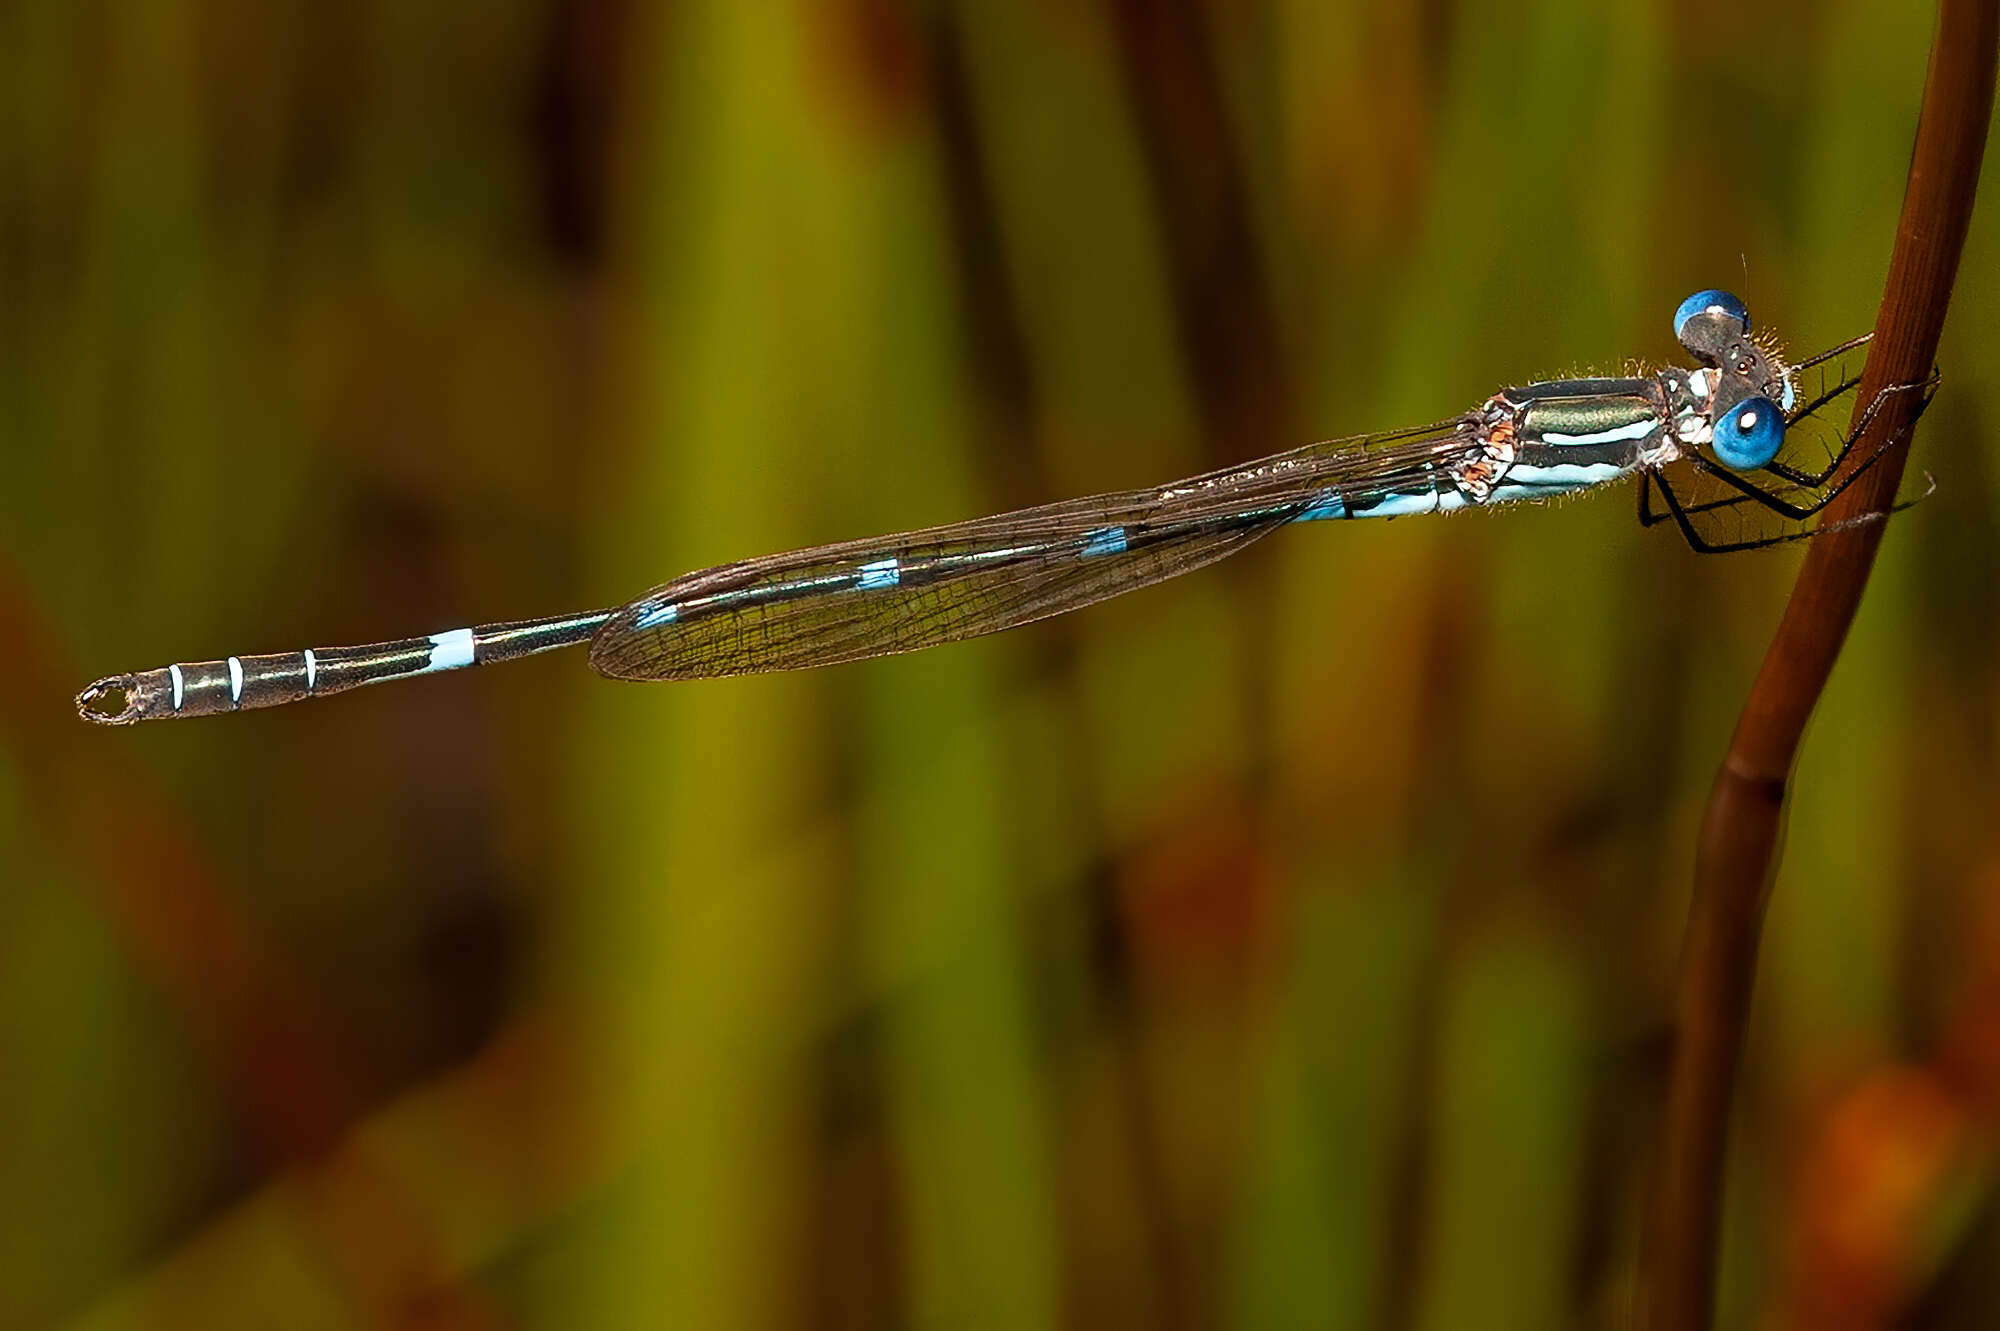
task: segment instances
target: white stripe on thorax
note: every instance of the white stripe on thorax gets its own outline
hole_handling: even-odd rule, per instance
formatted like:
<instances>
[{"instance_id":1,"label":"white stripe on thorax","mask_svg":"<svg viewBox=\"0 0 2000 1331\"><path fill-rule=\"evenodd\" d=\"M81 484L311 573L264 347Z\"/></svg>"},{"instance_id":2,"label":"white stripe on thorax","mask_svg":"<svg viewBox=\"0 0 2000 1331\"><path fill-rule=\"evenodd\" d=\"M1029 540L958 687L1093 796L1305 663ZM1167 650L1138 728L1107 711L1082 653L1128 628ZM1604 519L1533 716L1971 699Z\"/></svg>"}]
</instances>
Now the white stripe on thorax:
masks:
<instances>
[{"instance_id":1,"label":"white stripe on thorax","mask_svg":"<svg viewBox=\"0 0 2000 1331\"><path fill-rule=\"evenodd\" d=\"M1660 421L1650 417L1608 430L1587 434L1570 435L1546 431L1540 435L1541 442L1560 447L1580 447L1638 439L1644 437L1660 427Z\"/></svg>"},{"instance_id":2,"label":"white stripe on thorax","mask_svg":"<svg viewBox=\"0 0 2000 1331\"><path fill-rule=\"evenodd\" d=\"M1507 470L1504 479L1515 484L1570 487L1582 487L1613 480L1631 470L1623 464L1608 462L1587 464L1564 463L1548 466L1539 466L1517 463Z\"/></svg>"}]
</instances>

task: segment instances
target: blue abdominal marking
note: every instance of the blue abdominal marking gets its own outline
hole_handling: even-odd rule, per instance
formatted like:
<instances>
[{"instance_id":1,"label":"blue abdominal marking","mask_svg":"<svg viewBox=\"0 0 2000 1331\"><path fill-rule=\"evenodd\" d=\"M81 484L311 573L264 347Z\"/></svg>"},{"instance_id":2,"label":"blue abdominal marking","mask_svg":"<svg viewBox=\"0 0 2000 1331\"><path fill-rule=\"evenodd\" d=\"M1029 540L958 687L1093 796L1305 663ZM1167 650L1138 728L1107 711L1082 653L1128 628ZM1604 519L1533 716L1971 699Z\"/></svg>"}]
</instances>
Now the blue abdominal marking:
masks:
<instances>
[{"instance_id":1,"label":"blue abdominal marking","mask_svg":"<svg viewBox=\"0 0 2000 1331\"><path fill-rule=\"evenodd\" d=\"M1124 526L1113 526L1093 530L1087 533L1081 553L1086 557L1091 557L1122 553L1128 548Z\"/></svg>"},{"instance_id":2,"label":"blue abdominal marking","mask_svg":"<svg viewBox=\"0 0 2000 1331\"><path fill-rule=\"evenodd\" d=\"M864 590L876 590L896 587L901 579L897 558L889 558L859 566L857 588Z\"/></svg>"},{"instance_id":3,"label":"blue abdominal marking","mask_svg":"<svg viewBox=\"0 0 2000 1331\"><path fill-rule=\"evenodd\" d=\"M678 617L678 608L676 604L669 602L648 607L639 613L634 622L634 628L643 631L673 623Z\"/></svg>"},{"instance_id":4,"label":"blue abdominal marking","mask_svg":"<svg viewBox=\"0 0 2000 1331\"><path fill-rule=\"evenodd\" d=\"M475 637L472 629L459 629L429 636L429 641L433 644L428 663L421 670L425 673L468 667L475 663Z\"/></svg>"}]
</instances>

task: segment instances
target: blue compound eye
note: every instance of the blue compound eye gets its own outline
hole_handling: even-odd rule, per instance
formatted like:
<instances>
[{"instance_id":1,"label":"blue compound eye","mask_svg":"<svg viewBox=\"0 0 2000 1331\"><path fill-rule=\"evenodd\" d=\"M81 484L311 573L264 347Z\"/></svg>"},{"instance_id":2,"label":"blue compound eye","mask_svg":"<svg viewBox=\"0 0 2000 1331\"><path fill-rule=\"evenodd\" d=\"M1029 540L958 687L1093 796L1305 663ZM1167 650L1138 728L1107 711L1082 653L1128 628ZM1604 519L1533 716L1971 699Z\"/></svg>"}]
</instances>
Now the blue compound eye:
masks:
<instances>
[{"instance_id":1,"label":"blue compound eye","mask_svg":"<svg viewBox=\"0 0 2000 1331\"><path fill-rule=\"evenodd\" d=\"M1785 428L1783 414L1777 406L1766 398L1755 396L1744 399L1716 420L1713 431L1712 446L1718 459L1734 470L1747 470L1764 466L1772 460L1783 443Z\"/></svg>"},{"instance_id":2,"label":"blue compound eye","mask_svg":"<svg viewBox=\"0 0 2000 1331\"><path fill-rule=\"evenodd\" d=\"M1696 293L1684 300L1675 312L1673 325L1676 338L1685 342L1683 332L1689 320L1701 314L1718 313L1730 317L1741 325L1741 331L1747 334L1750 329L1750 316L1745 306L1733 293L1712 289Z\"/></svg>"}]
</instances>

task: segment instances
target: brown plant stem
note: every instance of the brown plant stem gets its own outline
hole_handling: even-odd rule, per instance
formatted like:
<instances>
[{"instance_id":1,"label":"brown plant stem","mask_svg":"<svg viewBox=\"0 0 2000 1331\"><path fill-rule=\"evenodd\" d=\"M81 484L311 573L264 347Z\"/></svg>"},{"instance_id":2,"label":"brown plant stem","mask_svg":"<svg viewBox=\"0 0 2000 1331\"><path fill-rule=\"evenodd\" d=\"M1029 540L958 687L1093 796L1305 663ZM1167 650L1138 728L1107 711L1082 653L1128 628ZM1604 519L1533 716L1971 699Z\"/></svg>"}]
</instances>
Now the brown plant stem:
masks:
<instances>
[{"instance_id":1,"label":"brown plant stem","mask_svg":"<svg viewBox=\"0 0 2000 1331\"><path fill-rule=\"evenodd\" d=\"M1712 1325L1726 1123L1753 983L1763 911L1777 862L1787 784L1801 738L1858 607L1903 472L1920 393L1899 393L1877 411L1850 457L1869 459L1887 439L1897 443L1827 509L1822 525L1829 528L1863 515L1881 516L1814 539L1712 789L1701 831L1679 983L1676 1043L1668 1095L1663 1148L1641 1297L1649 1331L1699 1331ZM1973 204L1993 99L2000 0L1941 0L1903 210L1857 403L1857 420L1884 386L1922 382L1931 371Z\"/></svg>"}]
</instances>

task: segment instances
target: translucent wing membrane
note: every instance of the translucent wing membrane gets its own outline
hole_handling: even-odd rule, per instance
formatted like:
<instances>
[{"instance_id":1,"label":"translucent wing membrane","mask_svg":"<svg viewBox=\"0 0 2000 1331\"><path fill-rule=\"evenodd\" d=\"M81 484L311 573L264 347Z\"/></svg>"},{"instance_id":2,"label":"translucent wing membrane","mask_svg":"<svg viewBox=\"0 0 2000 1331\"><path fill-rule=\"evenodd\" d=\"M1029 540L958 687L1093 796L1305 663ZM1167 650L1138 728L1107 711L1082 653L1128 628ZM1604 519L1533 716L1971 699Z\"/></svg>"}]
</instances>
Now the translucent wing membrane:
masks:
<instances>
[{"instance_id":1,"label":"translucent wing membrane","mask_svg":"<svg viewBox=\"0 0 2000 1331\"><path fill-rule=\"evenodd\" d=\"M1069 501L895 536L842 543L700 570L663 585L614 613L592 640L591 663L605 675L634 680L677 680L818 666L907 651L990 633L1051 616L1221 560L1287 522L1307 517L1336 517L1380 494L1449 485L1440 467L1467 449L1458 419L1407 431L1324 442L1164 486Z\"/></svg>"}]
</instances>

